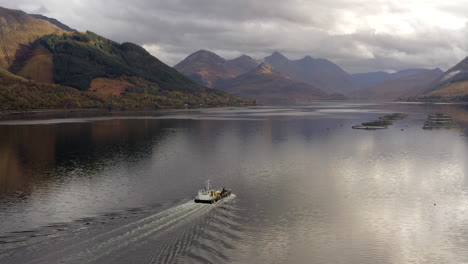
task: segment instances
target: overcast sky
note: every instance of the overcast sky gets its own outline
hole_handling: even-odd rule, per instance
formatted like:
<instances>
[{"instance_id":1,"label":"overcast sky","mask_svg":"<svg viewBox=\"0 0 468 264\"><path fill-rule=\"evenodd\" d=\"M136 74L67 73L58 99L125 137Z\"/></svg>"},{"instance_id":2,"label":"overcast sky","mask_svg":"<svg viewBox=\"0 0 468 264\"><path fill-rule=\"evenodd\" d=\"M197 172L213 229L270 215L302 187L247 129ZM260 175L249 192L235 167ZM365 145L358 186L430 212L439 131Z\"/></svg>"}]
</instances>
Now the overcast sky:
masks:
<instances>
[{"instance_id":1,"label":"overcast sky","mask_svg":"<svg viewBox=\"0 0 468 264\"><path fill-rule=\"evenodd\" d=\"M89 30L120 42L128 41L142 45L155 56L172 66L191 53L201 49L210 50L228 59L244 54L260 59L278 50L291 59L298 59L306 55L329 59L352 73L382 70L391 71L417 67L447 69L468 56L468 0L310 0L105 0L0 0L0 6L23 10L29 13L38 13L55 18L68 25L81 31Z\"/></svg>"}]
</instances>

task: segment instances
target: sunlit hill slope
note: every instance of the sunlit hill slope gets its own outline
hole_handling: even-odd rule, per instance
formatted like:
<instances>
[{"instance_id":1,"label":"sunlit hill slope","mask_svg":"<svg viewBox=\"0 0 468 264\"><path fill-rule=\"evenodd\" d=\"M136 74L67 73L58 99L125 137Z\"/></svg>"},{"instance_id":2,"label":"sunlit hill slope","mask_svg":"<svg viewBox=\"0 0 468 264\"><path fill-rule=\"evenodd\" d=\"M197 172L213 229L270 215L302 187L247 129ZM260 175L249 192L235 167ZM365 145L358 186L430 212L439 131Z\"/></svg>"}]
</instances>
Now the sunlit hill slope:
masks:
<instances>
[{"instance_id":1,"label":"sunlit hill slope","mask_svg":"<svg viewBox=\"0 0 468 264\"><path fill-rule=\"evenodd\" d=\"M255 98L258 102L265 103L290 103L301 102L324 99L342 99L340 98L333 98L324 91L309 84L292 80L278 72L270 65L263 62L261 65L250 71L237 77L218 82L215 88L240 96L251 98Z\"/></svg>"},{"instance_id":2,"label":"sunlit hill slope","mask_svg":"<svg viewBox=\"0 0 468 264\"><path fill-rule=\"evenodd\" d=\"M0 12L0 23L2 31L0 45L3 51L0 61L2 66L0 81L2 110L34 109L39 108L79 108L83 107L114 108L175 108L195 106L240 105L251 104L252 100L241 99L216 90L201 86L160 61L138 45L131 43L117 43L91 32L82 33L75 31L55 20L47 18L37 18L20 11L2 8ZM68 96L74 98L71 103L64 103L55 95L57 87L61 87L61 93L69 93ZM25 96L34 87L40 89L40 93L31 92L31 96ZM80 101L84 96L93 102Z\"/></svg>"}]
</instances>

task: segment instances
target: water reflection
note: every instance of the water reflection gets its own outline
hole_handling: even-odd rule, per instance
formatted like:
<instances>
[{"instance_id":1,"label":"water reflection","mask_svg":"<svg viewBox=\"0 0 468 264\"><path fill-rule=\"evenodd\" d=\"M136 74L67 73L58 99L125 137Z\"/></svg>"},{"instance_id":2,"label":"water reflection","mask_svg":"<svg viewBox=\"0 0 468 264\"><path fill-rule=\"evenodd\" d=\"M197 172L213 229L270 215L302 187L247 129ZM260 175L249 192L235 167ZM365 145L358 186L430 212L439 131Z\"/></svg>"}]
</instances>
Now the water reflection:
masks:
<instances>
[{"instance_id":1,"label":"water reflection","mask_svg":"<svg viewBox=\"0 0 468 264\"><path fill-rule=\"evenodd\" d=\"M48 178L47 173L48 169L54 166L55 160L55 147L57 138L56 130L50 127L41 129L30 127L26 129L18 127L13 127L0 130L0 160L0 194L9 191L13 191L19 188L23 188L27 185L33 185Z\"/></svg>"},{"instance_id":2,"label":"water reflection","mask_svg":"<svg viewBox=\"0 0 468 264\"><path fill-rule=\"evenodd\" d=\"M79 219L112 213L119 214L129 208L144 208L141 218L154 217L153 204L185 203L205 180L210 179L214 185L231 187L238 196L233 202L204 216L198 211L199 219L183 227L170 229L168 242L159 236L150 242L136 240L131 250L119 246L122 264L134 251L143 259L201 263L208 260L229 261L236 263L410 263L462 263L468 261L468 224L467 145L468 113L466 107L454 105L366 104L318 105L285 108L237 109L213 109L174 113L168 115L154 114L132 117L109 117L96 119L88 115L83 122L45 124L38 119L36 125L0 125L0 205L1 235L20 230L33 230L53 222L69 223ZM350 127L389 112L406 112L410 116L385 130L373 131L354 130ZM427 114L436 112L448 114L463 126L461 130L423 130L422 126ZM118 222L112 227L127 226L127 222ZM199 209L183 204L191 212ZM184 215L177 215L177 219L185 219ZM156 243L162 247L148 247Z\"/></svg>"}]
</instances>

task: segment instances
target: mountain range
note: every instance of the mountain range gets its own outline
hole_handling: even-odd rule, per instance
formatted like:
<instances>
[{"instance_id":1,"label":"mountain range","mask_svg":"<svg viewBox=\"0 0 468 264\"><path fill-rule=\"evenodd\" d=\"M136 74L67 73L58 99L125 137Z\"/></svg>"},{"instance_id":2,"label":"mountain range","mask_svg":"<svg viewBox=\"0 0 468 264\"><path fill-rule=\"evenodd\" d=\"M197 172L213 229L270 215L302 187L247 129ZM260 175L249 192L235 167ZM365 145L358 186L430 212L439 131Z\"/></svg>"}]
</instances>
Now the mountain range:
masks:
<instances>
[{"instance_id":1,"label":"mountain range","mask_svg":"<svg viewBox=\"0 0 468 264\"><path fill-rule=\"evenodd\" d=\"M370 87L359 89L348 94L347 95L348 97L358 99L386 100L393 99L399 99L417 96L425 91L422 91L430 85L444 73L438 67L437 69L427 70L417 70L410 74L402 74L398 77L395 75L390 75L389 78Z\"/></svg>"},{"instance_id":2,"label":"mountain range","mask_svg":"<svg viewBox=\"0 0 468 264\"><path fill-rule=\"evenodd\" d=\"M302 83L306 83L319 88L328 93L344 93L352 91L359 88L352 76L347 73L337 65L325 59L315 59L309 56L299 60L290 60L279 52L276 52L260 61L255 60L248 56L244 55L232 60L227 60L212 52L201 50L191 54L173 67L198 83L211 87L216 87L218 81L236 77L253 69L262 62L266 63L272 66L276 72L283 75L287 78Z\"/></svg>"},{"instance_id":3,"label":"mountain range","mask_svg":"<svg viewBox=\"0 0 468 264\"><path fill-rule=\"evenodd\" d=\"M258 102L274 104L284 104L331 98L328 94L322 90L306 83L294 81L278 72L270 65L266 63L263 63L251 70L234 78L218 81L215 88L225 91L238 96L249 98L255 98Z\"/></svg>"},{"instance_id":4,"label":"mountain range","mask_svg":"<svg viewBox=\"0 0 468 264\"><path fill-rule=\"evenodd\" d=\"M248 56L244 55L231 60L227 60L212 52L203 49L192 54L173 67L198 83L234 94L239 96L253 98L262 103L278 103L330 99L344 99L343 93L352 91L358 88L351 76L334 63L324 59L315 59L309 56L299 60L290 60L280 53L276 52L261 61L256 60Z\"/></svg>"},{"instance_id":5,"label":"mountain range","mask_svg":"<svg viewBox=\"0 0 468 264\"><path fill-rule=\"evenodd\" d=\"M359 88L352 76L350 75L337 65L325 59L315 58L308 56L298 60L290 60L279 52L275 52L270 56L267 57L263 60L274 67L278 71L292 79L302 82L310 84L323 90L329 93L341 93L343 94L355 90Z\"/></svg>"},{"instance_id":6,"label":"mountain range","mask_svg":"<svg viewBox=\"0 0 468 264\"><path fill-rule=\"evenodd\" d=\"M226 60L211 51L201 50L190 55L185 59L173 67L177 70L190 78L196 82L202 85L213 88L217 81L235 77L247 72L253 69L261 63L248 56L244 55L231 60Z\"/></svg>"},{"instance_id":7,"label":"mountain range","mask_svg":"<svg viewBox=\"0 0 468 264\"><path fill-rule=\"evenodd\" d=\"M262 102L286 102L317 99L342 99L377 100L382 101L405 100L443 101L462 100L463 96L468 94L468 59L463 61L445 73L438 69L408 69L393 73L381 72L374 72L354 74L349 74L337 65L325 59L318 59L307 56L298 60L291 60L278 52L274 52L269 56L259 61L245 55L233 60L226 60L212 52L203 50L193 53L174 67L197 82L241 96L254 98ZM227 66L232 61L241 61L243 66L241 70L234 71ZM254 66L262 62L260 70ZM304 88L307 83L308 89Z\"/></svg>"},{"instance_id":8,"label":"mountain range","mask_svg":"<svg viewBox=\"0 0 468 264\"><path fill-rule=\"evenodd\" d=\"M308 56L292 61L278 51L263 59L257 60L245 55L227 60L210 51L202 50L195 52L172 68L157 59L140 46L129 42L118 43L91 32L79 32L52 18L40 15L30 15L22 11L0 8L0 110L43 108L79 108L84 107L111 108L148 108L253 104L253 98L263 103L288 103L302 101L353 98L373 100L468 101L468 58L444 73L439 69L410 69L395 73L377 72L350 74L329 60Z\"/></svg>"},{"instance_id":9,"label":"mountain range","mask_svg":"<svg viewBox=\"0 0 468 264\"><path fill-rule=\"evenodd\" d=\"M168 66L150 54L140 46L128 42L120 44L91 32L82 33L74 30L54 19L38 15L30 15L18 10L0 8L0 91L1 110L9 110L39 108L77 108L86 107L109 108L148 108L227 105L252 104L251 100L237 98L221 91L205 87L194 82L173 68Z\"/></svg>"},{"instance_id":10,"label":"mountain range","mask_svg":"<svg viewBox=\"0 0 468 264\"><path fill-rule=\"evenodd\" d=\"M380 71L378 72L374 72L362 73L352 74L352 76L360 87L362 88L366 88L371 87L375 85L384 81L390 80L397 79L415 74L416 74L422 71L425 71L427 69L406 69L408 70L404 70L393 73L389 73Z\"/></svg>"}]
</instances>

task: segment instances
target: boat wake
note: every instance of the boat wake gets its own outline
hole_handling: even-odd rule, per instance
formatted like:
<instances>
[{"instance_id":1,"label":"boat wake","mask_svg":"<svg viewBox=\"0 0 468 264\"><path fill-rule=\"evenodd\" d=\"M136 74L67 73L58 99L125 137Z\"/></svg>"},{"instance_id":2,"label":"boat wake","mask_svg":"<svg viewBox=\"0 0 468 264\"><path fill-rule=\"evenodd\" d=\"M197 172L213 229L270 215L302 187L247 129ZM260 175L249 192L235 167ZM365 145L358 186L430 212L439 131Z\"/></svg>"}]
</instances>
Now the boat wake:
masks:
<instances>
[{"instance_id":1,"label":"boat wake","mask_svg":"<svg viewBox=\"0 0 468 264\"><path fill-rule=\"evenodd\" d=\"M196 262L209 263L212 259L226 261L226 257L222 253L222 248L228 248L233 247L223 237L235 238L236 226L234 204L235 195L230 196L214 204L199 204L192 201L181 204L163 211L148 215L134 221L110 229L102 228L85 232L77 233L72 237L65 236L53 242L48 243L43 246L36 245L25 250L18 249L8 256L0 259L1 263L131 263L172 263L180 258ZM208 256L210 261L206 261Z\"/></svg>"},{"instance_id":2,"label":"boat wake","mask_svg":"<svg viewBox=\"0 0 468 264\"><path fill-rule=\"evenodd\" d=\"M147 259L144 263L194 263L223 263L230 260L223 253L224 251L234 248L234 241L241 239L238 233L242 231L236 212L237 208L229 201L234 197L228 197L214 205L216 209L211 211L204 217L194 221L175 236L156 254Z\"/></svg>"}]
</instances>

